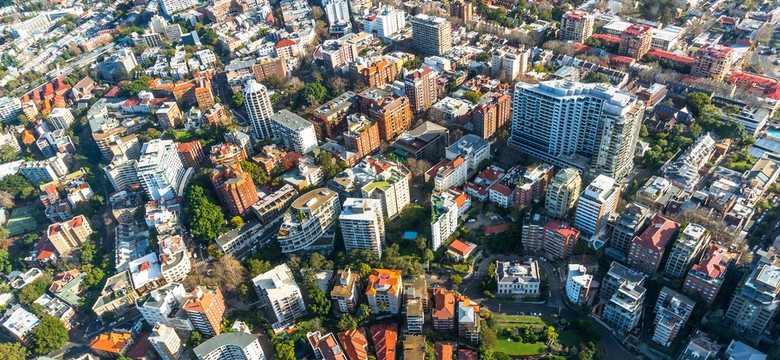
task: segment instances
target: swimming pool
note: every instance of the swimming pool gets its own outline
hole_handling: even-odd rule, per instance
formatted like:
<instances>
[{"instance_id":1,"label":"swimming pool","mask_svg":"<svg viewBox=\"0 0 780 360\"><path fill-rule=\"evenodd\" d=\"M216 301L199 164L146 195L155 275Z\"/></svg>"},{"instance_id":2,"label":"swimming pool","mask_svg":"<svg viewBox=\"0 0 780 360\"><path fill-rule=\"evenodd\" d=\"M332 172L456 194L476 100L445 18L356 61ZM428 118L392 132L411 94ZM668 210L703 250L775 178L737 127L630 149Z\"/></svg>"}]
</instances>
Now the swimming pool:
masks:
<instances>
[{"instance_id":1,"label":"swimming pool","mask_svg":"<svg viewBox=\"0 0 780 360\"><path fill-rule=\"evenodd\" d=\"M775 129L774 128L767 130L767 132L766 132L768 136L777 140L780 140L780 129Z\"/></svg>"}]
</instances>

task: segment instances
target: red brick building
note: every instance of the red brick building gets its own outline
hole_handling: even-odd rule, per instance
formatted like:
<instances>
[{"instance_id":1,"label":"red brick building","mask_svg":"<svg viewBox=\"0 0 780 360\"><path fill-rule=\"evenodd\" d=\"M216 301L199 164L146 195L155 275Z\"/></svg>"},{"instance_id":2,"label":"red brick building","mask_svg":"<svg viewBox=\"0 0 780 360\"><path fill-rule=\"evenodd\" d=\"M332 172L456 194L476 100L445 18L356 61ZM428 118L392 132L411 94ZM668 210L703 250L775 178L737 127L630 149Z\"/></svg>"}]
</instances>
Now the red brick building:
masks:
<instances>
[{"instance_id":1,"label":"red brick building","mask_svg":"<svg viewBox=\"0 0 780 360\"><path fill-rule=\"evenodd\" d=\"M618 55L630 57L636 59L641 59L650 49L652 41L652 28L646 25L637 24L633 24L621 33Z\"/></svg>"},{"instance_id":2,"label":"red brick building","mask_svg":"<svg viewBox=\"0 0 780 360\"><path fill-rule=\"evenodd\" d=\"M207 337L212 337L221 333L221 325L226 308L223 295L219 287L212 290L199 285L192 293L194 297L186 302L183 308L196 330Z\"/></svg>"},{"instance_id":3,"label":"red brick building","mask_svg":"<svg viewBox=\"0 0 780 360\"><path fill-rule=\"evenodd\" d=\"M193 141L185 143L179 143L177 147L177 151L185 166L190 167L196 168L200 167L205 159L205 155L201 146L200 142L196 140L197 141Z\"/></svg>"},{"instance_id":4,"label":"red brick building","mask_svg":"<svg viewBox=\"0 0 780 360\"><path fill-rule=\"evenodd\" d=\"M718 81L722 81L726 76L730 74L735 61L735 55L733 49L729 47L717 44L706 44L694 53L694 63L691 70L691 75L698 77L709 78Z\"/></svg>"},{"instance_id":5,"label":"red brick building","mask_svg":"<svg viewBox=\"0 0 780 360\"><path fill-rule=\"evenodd\" d=\"M531 169L526 169L524 174L518 181L513 191L513 206L517 208L525 207L529 207L536 203L543 202L548 185L551 181L554 175L553 166L547 164L543 164Z\"/></svg>"},{"instance_id":6,"label":"red brick building","mask_svg":"<svg viewBox=\"0 0 780 360\"><path fill-rule=\"evenodd\" d=\"M677 234L681 225L660 215L655 215L652 219L650 224L640 236L634 237L630 246L627 261L629 266L649 277L653 276L657 271L667 246Z\"/></svg>"},{"instance_id":7,"label":"red brick building","mask_svg":"<svg viewBox=\"0 0 780 360\"><path fill-rule=\"evenodd\" d=\"M348 119L348 126L349 130L344 133L344 141L347 148L355 150L359 159L371 153L380 147L379 127L377 123L363 116L352 115Z\"/></svg>"},{"instance_id":8,"label":"red brick building","mask_svg":"<svg viewBox=\"0 0 780 360\"><path fill-rule=\"evenodd\" d=\"M548 258L564 258L568 257L572 254L579 239L580 231L574 228L568 224L557 220L552 220L544 228L542 241L544 250Z\"/></svg>"},{"instance_id":9,"label":"red brick building","mask_svg":"<svg viewBox=\"0 0 780 360\"><path fill-rule=\"evenodd\" d=\"M699 295L706 302L706 306L709 306L717 295L724 281L728 265L731 259L726 249L713 244L708 251L707 250L699 263L694 265L688 273L683 284L682 292L691 295Z\"/></svg>"},{"instance_id":10,"label":"red brick building","mask_svg":"<svg viewBox=\"0 0 780 360\"><path fill-rule=\"evenodd\" d=\"M233 164L238 163L247 159L247 156L243 148L233 143L222 143L212 146L209 162L215 167L222 165Z\"/></svg>"},{"instance_id":11,"label":"red brick building","mask_svg":"<svg viewBox=\"0 0 780 360\"><path fill-rule=\"evenodd\" d=\"M354 83L358 88L377 87L383 87L388 84L392 84L395 79L397 71L394 65L381 57L376 59L370 59L351 63L349 68L350 76Z\"/></svg>"},{"instance_id":12,"label":"red brick building","mask_svg":"<svg viewBox=\"0 0 780 360\"><path fill-rule=\"evenodd\" d=\"M223 166L219 166L211 172L210 178L219 198L223 205L234 215L241 215L259 200L254 183L250 175L244 172L238 164L230 164Z\"/></svg>"},{"instance_id":13,"label":"red brick building","mask_svg":"<svg viewBox=\"0 0 780 360\"><path fill-rule=\"evenodd\" d=\"M507 125L511 119L512 105L512 101L509 95L499 93L495 93L490 99L477 105L472 114L472 123L474 127L474 132L484 139L490 139L496 134L498 130Z\"/></svg>"}]
</instances>

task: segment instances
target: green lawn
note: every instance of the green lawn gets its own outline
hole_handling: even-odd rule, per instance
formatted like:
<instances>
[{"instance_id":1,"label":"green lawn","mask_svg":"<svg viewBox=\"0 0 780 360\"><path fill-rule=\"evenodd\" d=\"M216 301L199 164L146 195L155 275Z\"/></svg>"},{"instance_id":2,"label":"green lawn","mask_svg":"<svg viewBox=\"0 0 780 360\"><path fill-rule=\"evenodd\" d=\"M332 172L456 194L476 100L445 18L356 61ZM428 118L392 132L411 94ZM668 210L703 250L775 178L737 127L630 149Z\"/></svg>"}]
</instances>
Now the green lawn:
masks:
<instances>
[{"instance_id":1,"label":"green lawn","mask_svg":"<svg viewBox=\"0 0 780 360\"><path fill-rule=\"evenodd\" d=\"M31 205L29 206L17 208L12 211L9 219L5 227L9 230L10 236L16 236L35 230L38 225L36 219L32 215L35 210L35 205Z\"/></svg>"},{"instance_id":2,"label":"green lawn","mask_svg":"<svg viewBox=\"0 0 780 360\"><path fill-rule=\"evenodd\" d=\"M546 323L541 318L534 316L524 316L520 315L516 316L508 315L495 315L494 318L496 323L522 323L543 325Z\"/></svg>"},{"instance_id":3,"label":"green lawn","mask_svg":"<svg viewBox=\"0 0 780 360\"><path fill-rule=\"evenodd\" d=\"M565 346L571 347L572 346L578 346L584 342L583 338L575 331L562 331L559 335L557 342Z\"/></svg>"},{"instance_id":4,"label":"green lawn","mask_svg":"<svg viewBox=\"0 0 780 360\"><path fill-rule=\"evenodd\" d=\"M461 274L466 274L468 271L470 266L466 265L456 264L458 265L454 265L453 267L455 271Z\"/></svg>"},{"instance_id":5,"label":"green lawn","mask_svg":"<svg viewBox=\"0 0 780 360\"><path fill-rule=\"evenodd\" d=\"M496 351L504 353L511 356L529 356L539 354L546 350L546 345L543 343L523 343L505 339L499 338L496 344Z\"/></svg>"}]
</instances>

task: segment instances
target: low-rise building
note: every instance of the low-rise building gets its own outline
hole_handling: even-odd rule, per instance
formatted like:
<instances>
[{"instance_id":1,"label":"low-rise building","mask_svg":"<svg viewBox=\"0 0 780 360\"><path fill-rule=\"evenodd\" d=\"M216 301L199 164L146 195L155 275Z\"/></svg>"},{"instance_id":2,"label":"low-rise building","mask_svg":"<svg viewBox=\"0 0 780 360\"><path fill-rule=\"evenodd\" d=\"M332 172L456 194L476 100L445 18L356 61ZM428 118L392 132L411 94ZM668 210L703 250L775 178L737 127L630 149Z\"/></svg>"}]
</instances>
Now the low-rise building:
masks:
<instances>
[{"instance_id":1,"label":"low-rise building","mask_svg":"<svg viewBox=\"0 0 780 360\"><path fill-rule=\"evenodd\" d=\"M536 297L540 295L540 276L538 267L538 263L534 260L528 260L524 263L512 263L508 261L497 261L496 266L497 295L503 296L524 297Z\"/></svg>"},{"instance_id":2,"label":"low-rise building","mask_svg":"<svg viewBox=\"0 0 780 360\"><path fill-rule=\"evenodd\" d=\"M435 331L453 331L455 328L455 321L456 313L455 306L457 294L453 292L440 287L434 288L434 306L432 311L433 327Z\"/></svg>"},{"instance_id":3,"label":"low-rise building","mask_svg":"<svg viewBox=\"0 0 780 360\"><path fill-rule=\"evenodd\" d=\"M701 260L690 269L683 283L682 292L687 294L700 296L704 301L705 306L711 305L718 293L725 279L725 275L731 260L731 257L727 249L713 244L704 254Z\"/></svg>"},{"instance_id":4,"label":"low-rise building","mask_svg":"<svg viewBox=\"0 0 780 360\"><path fill-rule=\"evenodd\" d=\"M330 291L331 298L338 308L340 312L344 313L356 311L359 298L360 288L360 278L358 274L351 271L351 269L347 268L337 272L335 283Z\"/></svg>"}]
</instances>

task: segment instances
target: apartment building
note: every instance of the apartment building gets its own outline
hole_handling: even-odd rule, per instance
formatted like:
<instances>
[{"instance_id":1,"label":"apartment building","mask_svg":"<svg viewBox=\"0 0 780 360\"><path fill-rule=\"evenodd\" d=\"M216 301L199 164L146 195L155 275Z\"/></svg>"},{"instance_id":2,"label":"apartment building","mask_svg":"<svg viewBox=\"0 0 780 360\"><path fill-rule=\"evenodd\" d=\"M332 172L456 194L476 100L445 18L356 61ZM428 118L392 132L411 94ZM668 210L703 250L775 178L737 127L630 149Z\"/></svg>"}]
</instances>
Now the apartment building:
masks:
<instances>
[{"instance_id":1,"label":"apartment building","mask_svg":"<svg viewBox=\"0 0 780 360\"><path fill-rule=\"evenodd\" d=\"M379 127L378 123L367 118L363 115L352 114L347 117L348 130L343 133L344 145L349 149L355 150L358 158L362 158L372 153L381 146L381 142L379 132Z\"/></svg>"},{"instance_id":2,"label":"apartment building","mask_svg":"<svg viewBox=\"0 0 780 360\"><path fill-rule=\"evenodd\" d=\"M587 304L590 289L593 278L593 276L587 273L585 266L578 264L569 264L566 285L566 293L568 301L573 304L581 306Z\"/></svg>"},{"instance_id":3,"label":"apartment building","mask_svg":"<svg viewBox=\"0 0 780 360\"><path fill-rule=\"evenodd\" d=\"M335 191L325 188L318 188L310 191L298 197L284 215L284 219L277 236L283 253L288 253L318 251L330 251L333 246L333 238L324 242L318 240L329 231L341 208L338 196Z\"/></svg>"},{"instance_id":4,"label":"apartment building","mask_svg":"<svg viewBox=\"0 0 780 360\"><path fill-rule=\"evenodd\" d=\"M759 250L756 254L749 275L743 278L733 297L724 318L732 328L748 336L759 336L773 320L780 306L780 261L776 253Z\"/></svg>"},{"instance_id":5,"label":"apartment building","mask_svg":"<svg viewBox=\"0 0 780 360\"><path fill-rule=\"evenodd\" d=\"M339 216L339 222L341 229L346 251L349 252L353 250L366 250L376 255L381 258L383 250L385 238L385 227L381 201L377 199L351 198L347 198L342 206L342 210Z\"/></svg>"},{"instance_id":6,"label":"apartment building","mask_svg":"<svg viewBox=\"0 0 780 360\"><path fill-rule=\"evenodd\" d=\"M576 207L574 227L580 230L583 237L592 242L595 237L605 228L610 217L615 211L617 207L620 195L621 187L614 179L604 175L599 175L587 186L580 196Z\"/></svg>"},{"instance_id":7,"label":"apartment building","mask_svg":"<svg viewBox=\"0 0 780 360\"><path fill-rule=\"evenodd\" d=\"M336 139L345 132L348 128L346 119L348 115L357 112L358 102L357 95L353 92L347 91L314 110L311 115L310 120L315 126L315 130L317 137L320 141L325 141L325 139Z\"/></svg>"},{"instance_id":8,"label":"apartment building","mask_svg":"<svg viewBox=\"0 0 780 360\"><path fill-rule=\"evenodd\" d=\"M609 246L611 253L615 253L624 258L628 255L632 241L637 236L642 232L649 221L654 215L647 206L637 203L630 203L620 215L616 222L613 225L612 237Z\"/></svg>"},{"instance_id":9,"label":"apartment building","mask_svg":"<svg viewBox=\"0 0 780 360\"><path fill-rule=\"evenodd\" d=\"M418 14L410 19L412 26L412 46L419 51L425 54L432 55L442 55L451 49L452 35L451 25L449 21L444 18L422 14Z\"/></svg>"},{"instance_id":10,"label":"apartment building","mask_svg":"<svg viewBox=\"0 0 780 360\"><path fill-rule=\"evenodd\" d=\"M673 246L666 264L665 275L672 278L683 278L702 254L709 246L711 238L710 232L700 225L694 223L690 223L680 230L680 235Z\"/></svg>"},{"instance_id":11,"label":"apartment building","mask_svg":"<svg viewBox=\"0 0 780 360\"><path fill-rule=\"evenodd\" d=\"M649 26L641 24L632 24L621 33L618 55L631 57L638 60L643 58L646 53L650 50L652 39L653 29Z\"/></svg>"},{"instance_id":12,"label":"apartment building","mask_svg":"<svg viewBox=\"0 0 780 360\"><path fill-rule=\"evenodd\" d=\"M594 22L595 16L584 10L575 9L567 12L562 16L559 35L560 41L570 41L584 43L593 33Z\"/></svg>"},{"instance_id":13,"label":"apartment building","mask_svg":"<svg viewBox=\"0 0 780 360\"><path fill-rule=\"evenodd\" d=\"M709 249L705 252L701 260L691 268L687 275L683 284L682 291L687 294L700 296L704 301L704 306L710 306L719 292L725 278L725 275L732 258L726 248L714 245L711 245Z\"/></svg>"},{"instance_id":14,"label":"apartment building","mask_svg":"<svg viewBox=\"0 0 780 360\"><path fill-rule=\"evenodd\" d=\"M277 143L289 151L294 151L300 154L306 154L314 150L317 146L317 141L315 129L313 124L297 115L285 109L284 109L270 116L271 126L273 136Z\"/></svg>"},{"instance_id":15,"label":"apartment building","mask_svg":"<svg viewBox=\"0 0 780 360\"><path fill-rule=\"evenodd\" d=\"M655 315L653 341L663 346L671 346L678 334L680 330L686 323L695 305L695 301L665 286L664 286L659 294L654 310Z\"/></svg>"},{"instance_id":16,"label":"apartment building","mask_svg":"<svg viewBox=\"0 0 780 360\"><path fill-rule=\"evenodd\" d=\"M360 278L358 274L347 268L342 270L338 270L335 277L336 281L330 291L331 298L338 308L341 313L353 313L357 310L357 306L359 298L360 288Z\"/></svg>"},{"instance_id":17,"label":"apartment building","mask_svg":"<svg viewBox=\"0 0 780 360\"><path fill-rule=\"evenodd\" d=\"M372 310L372 313L377 314L383 313L398 314L401 307L401 300L403 297L403 284L401 271L384 269L373 269L368 279L366 291L366 295L368 303Z\"/></svg>"},{"instance_id":18,"label":"apartment building","mask_svg":"<svg viewBox=\"0 0 780 360\"><path fill-rule=\"evenodd\" d=\"M632 241L627 258L627 262L632 268L648 277L652 277L657 272L666 251L667 245L676 237L680 227L680 224L656 214L650 221L646 229Z\"/></svg>"},{"instance_id":19,"label":"apartment building","mask_svg":"<svg viewBox=\"0 0 780 360\"><path fill-rule=\"evenodd\" d=\"M216 191L222 205L226 207L232 215L237 216L243 215L247 211L251 209L253 205L260 200L254 183L250 174L244 172L239 164L231 164L219 166L212 171L209 176L213 186Z\"/></svg>"},{"instance_id":20,"label":"apartment building","mask_svg":"<svg viewBox=\"0 0 780 360\"><path fill-rule=\"evenodd\" d=\"M458 207L453 196L449 192L438 194L433 193L431 197L432 211L431 228L432 236L430 245L432 250L435 251L444 244L449 237L457 230L458 224Z\"/></svg>"},{"instance_id":21,"label":"apartment building","mask_svg":"<svg viewBox=\"0 0 780 360\"><path fill-rule=\"evenodd\" d=\"M270 118L273 114L273 110L267 88L263 85L254 80L249 80L242 92L244 102L244 106L248 116L251 127L250 135L255 142L273 137L272 128Z\"/></svg>"},{"instance_id":22,"label":"apartment building","mask_svg":"<svg viewBox=\"0 0 780 360\"><path fill-rule=\"evenodd\" d=\"M425 66L408 73L404 78L404 89L406 97L409 99L412 112L417 113L429 109L432 105L438 101L437 83L438 77L436 72Z\"/></svg>"},{"instance_id":23,"label":"apartment building","mask_svg":"<svg viewBox=\"0 0 780 360\"><path fill-rule=\"evenodd\" d=\"M197 286L190 295L189 299L182 307L196 330L207 337L212 337L218 335L222 332L222 323L226 309L225 301L221 290L217 287L213 289L209 289L203 286Z\"/></svg>"},{"instance_id":24,"label":"apartment building","mask_svg":"<svg viewBox=\"0 0 780 360\"><path fill-rule=\"evenodd\" d=\"M149 199L154 201L163 200L170 200L177 196L181 196L180 189L185 170L176 145L173 141L169 140L154 139L146 143L142 146L140 158L137 165L137 175Z\"/></svg>"},{"instance_id":25,"label":"apartment building","mask_svg":"<svg viewBox=\"0 0 780 360\"><path fill-rule=\"evenodd\" d=\"M458 332L458 336L465 338L474 343L479 343L480 327L480 306L465 296L461 296L456 300L458 301L457 308Z\"/></svg>"},{"instance_id":26,"label":"apartment building","mask_svg":"<svg viewBox=\"0 0 780 360\"><path fill-rule=\"evenodd\" d=\"M45 233L47 239L61 257L66 255L72 250L79 247L82 243L88 240L93 231L87 218L83 215L79 215L70 220L49 225Z\"/></svg>"},{"instance_id":27,"label":"apartment building","mask_svg":"<svg viewBox=\"0 0 780 360\"><path fill-rule=\"evenodd\" d=\"M524 74L528 71L528 62L530 53L527 49L504 46L505 47L495 48L491 53L491 74L493 78L509 83L516 81L518 77Z\"/></svg>"},{"instance_id":28,"label":"apartment building","mask_svg":"<svg viewBox=\"0 0 780 360\"><path fill-rule=\"evenodd\" d=\"M694 63L691 69L691 75L704 78L708 78L717 81L722 81L731 74L732 68L734 67L737 55L735 51L730 47L718 44L712 44L708 43L697 50L694 54Z\"/></svg>"},{"instance_id":29,"label":"apartment building","mask_svg":"<svg viewBox=\"0 0 780 360\"><path fill-rule=\"evenodd\" d=\"M554 220L547 223L544 227L542 239L543 249L548 259L561 259L566 258L572 255L579 239L580 231L564 222Z\"/></svg>"},{"instance_id":30,"label":"apartment building","mask_svg":"<svg viewBox=\"0 0 780 360\"><path fill-rule=\"evenodd\" d=\"M625 335L632 331L640 322L645 299L646 289L640 285L629 282L625 282L618 287L605 306L602 316L602 320L615 331L620 334Z\"/></svg>"},{"instance_id":31,"label":"apartment building","mask_svg":"<svg viewBox=\"0 0 780 360\"><path fill-rule=\"evenodd\" d=\"M290 324L299 318L307 314L306 306L303 300L300 289L294 279L292 272L286 264L281 264L268 271L253 278L252 283L260 301L260 306L264 308L266 313L278 324L285 325Z\"/></svg>"},{"instance_id":32,"label":"apartment building","mask_svg":"<svg viewBox=\"0 0 780 360\"><path fill-rule=\"evenodd\" d=\"M500 93L493 93L492 95L482 98L471 113L472 115L472 124L475 133L484 139L491 139L497 134L499 130L505 126L511 121L512 104L512 99L509 95Z\"/></svg>"},{"instance_id":33,"label":"apartment building","mask_svg":"<svg viewBox=\"0 0 780 360\"><path fill-rule=\"evenodd\" d=\"M582 181L579 172L571 168L566 168L561 170L555 175L550 183L547 187L545 199L545 209L547 213L556 218L563 218L573 209L579 197L581 191Z\"/></svg>"},{"instance_id":34,"label":"apartment building","mask_svg":"<svg viewBox=\"0 0 780 360\"><path fill-rule=\"evenodd\" d=\"M441 287L434 288L434 306L432 311L433 327L435 331L443 331L447 332L455 330L456 320L456 301L457 293L453 291L448 291Z\"/></svg>"},{"instance_id":35,"label":"apartment building","mask_svg":"<svg viewBox=\"0 0 780 360\"><path fill-rule=\"evenodd\" d=\"M377 87L382 88L389 84L393 83L396 77L397 71L395 64L379 56L371 58L363 57L359 57L349 64L349 74L354 83L357 88Z\"/></svg>"}]
</instances>

